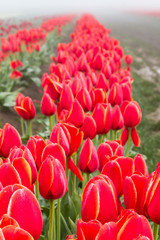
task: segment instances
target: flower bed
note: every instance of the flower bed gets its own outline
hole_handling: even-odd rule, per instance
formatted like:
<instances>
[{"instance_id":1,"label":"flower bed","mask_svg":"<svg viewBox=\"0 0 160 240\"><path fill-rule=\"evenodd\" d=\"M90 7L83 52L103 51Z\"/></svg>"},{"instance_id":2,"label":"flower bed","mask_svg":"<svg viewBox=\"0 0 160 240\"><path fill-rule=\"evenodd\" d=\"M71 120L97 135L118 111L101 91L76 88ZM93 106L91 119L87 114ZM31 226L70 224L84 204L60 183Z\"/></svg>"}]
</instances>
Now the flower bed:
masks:
<instances>
[{"instance_id":1,"label":"flower bed","mask_svg":"<svg viewBox=\"0 0 160 240\"><path fill-rule=\"evenodd\" d=\"M118 40L110 37L110 32L91 15L84 15L77 22L69 43L59 43L57 47L57 53L49 67L50 74L44 73L42 80L43 95L40 105L41 112L48 121L46 134L43 128L40 135L32 136L31 122L36 116L36 111L32 99L20 93L17 95L15 109L22 119L22 129L23 137L28 137L26 144L22 145L22 139L14 127L6 123L1 131L1 141L0 150L2 158L0 162L0 198L1 210L0 233L5 239L18 236L25 239L47 239L51 240L62 239L95 240L108 239L117 240L132 239L157 239L160 220L159 207L159 166L149 175L145 160L141 154L132 151L133 145L137 147L141 144L136 128L140 122L142 117L140 106L132 97L132 87L133 79L131 75L130 66L132 62L132 57L124 54L123 50Z\"/></svg>"}]
</instances>

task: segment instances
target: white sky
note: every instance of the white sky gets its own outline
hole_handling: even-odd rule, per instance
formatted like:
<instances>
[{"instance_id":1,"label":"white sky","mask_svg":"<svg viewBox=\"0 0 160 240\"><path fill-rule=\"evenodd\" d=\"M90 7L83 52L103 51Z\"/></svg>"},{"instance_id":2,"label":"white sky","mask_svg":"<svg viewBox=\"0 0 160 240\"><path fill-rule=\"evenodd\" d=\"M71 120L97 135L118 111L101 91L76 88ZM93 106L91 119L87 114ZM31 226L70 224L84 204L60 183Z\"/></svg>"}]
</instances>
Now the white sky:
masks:
<instances>
[{"instance_id":1,"label":"white sky","mask_svg":"<svg viewBox=\"0 0 160 240\"><path fill-rule=\"evenodd\" d=\"M8 14L29 15L35 15L56 14L70 13L79 12L89 12L95 14L104 14L108 12L111 12L115 10L127 10L160 10L160 0L74 0L19 0L0 0L0 17L7 13Z\"/></svg>"}]
</instances>

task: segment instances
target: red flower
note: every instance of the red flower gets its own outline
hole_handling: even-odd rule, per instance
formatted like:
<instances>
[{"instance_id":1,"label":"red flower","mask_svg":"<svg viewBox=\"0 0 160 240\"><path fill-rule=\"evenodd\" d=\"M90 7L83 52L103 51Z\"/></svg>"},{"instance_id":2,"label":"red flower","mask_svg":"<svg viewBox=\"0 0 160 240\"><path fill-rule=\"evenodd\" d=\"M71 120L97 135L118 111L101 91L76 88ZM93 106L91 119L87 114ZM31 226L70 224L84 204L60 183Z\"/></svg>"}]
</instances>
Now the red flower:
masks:
<instances>
[{"instance_id":1,"label":"red flower","mask_svg":"<svg viewBox=\"0 0 160 240\"><path fill-rule=\"evenodd\" d=\"M27 97L22 98L21 104L17 106L14 107L14 108L16 111L20 116L21 117L26 120L29 120L34 118L36 113L36 112L33 102L31 98L27 96Z\"/></svg>"},{"instance_id":2,"label":"red flower","mask_svg":"<svg viewBox=\"0 0 160 240\"><path fill-rule=\"evenodd\" d=\"M0 193L0 202L1 208L0 212L0 216L1 218L3 214L7 213L9 217L10 217L16 220L20 227L28 232L32 235L35 240L38 240L41 234L42 230L43 221L42 220L42 214L37 200L33 193L29 190L21 185L16 184L14 185L10 185L2 189Z\"/></svg>"},{"instance_id":3,"label":"red flower","mask_svg":"<svg viewBox=\"0 0 160 240\"><path fill-rule=\"evenodd\" d=\"M87 138L84 142L83 147L82 145L81 151L79 157L78 165L80 169L82 172L91 173L97 170L99 166L99 161L96 149L93 143L90 138Z\"/></svg>"},{"instance_id":4,"label":"red flower","mask_svg":"<svg viewBox=\"0 0 160 240\"><path fill-rule=\"evenodd\" d=\"M23 63L19 60L13 60L15 61L11 61L10 64L11 68L14 69L18 68L19 67L23 67Z\"/></svg>"},{"instance_id":5,"label":"red flower","mask_svg":"<svg viewBox=\"0 0 160 240\"><path fill-rule=\"evenodd\" d=\"M16 70L12 72L10 76L11 79L23 78L21 77L23 76L21 72L17 70Z\"/></svg>"},{"instance_id":6,"label":"red flower","mask_svg":"<svg viewBox=\"0 0 160 240\"><path fill-rule=\"evenodd\" d=\"M1 156L8 157L9 153L12 147L13 148L15 146L20 147L21 143L21 139L19 134L15 128L11 125L8 123L6 123L3 128L4 129L0 129L0 150ZM9 138L9 142L8 140Z\"/></svg>"},{"instance_id":7,"label":"red flower","mask_svg":"<svg viewBox=\"0 0 160 240\"><path fill-rule=\"evenodd\" d=\"M56 108L54 102L50 96L49 94L45 93L44 94L41 101L41 110L42 114L46 116L50 116L54 114L56 110Z\"/></svg>"},{"instance_id":8,"label":"red flower","mask_svg":"<svg viewBox=\"0 0 160 240\"><path fill-rule=\"evenodd\" d=\"M62 165L59 160L56 159L50 155L49 155L42 164L40 168L39 175L38 177L40 194L46 199L56 199L60 198L64 196L68 188L67 179L65 173L65 171Z\"/></svg>"},{"instance_id":9,"label":"red flower","mask_svg":"<svg viewBox=\"0 0 160 240\"><path fill-rule=\"evenodd\" d=\"M82 195L82 203L81 212L82 220L87 222L91 220L96 219L100 221L103 224L109 221L116 221L118 216L118 205L116 191L112 182L109 177L108 177L104 175L98 175L100 176L93 177L87 184Z\"/></svg>"}]
</instances>

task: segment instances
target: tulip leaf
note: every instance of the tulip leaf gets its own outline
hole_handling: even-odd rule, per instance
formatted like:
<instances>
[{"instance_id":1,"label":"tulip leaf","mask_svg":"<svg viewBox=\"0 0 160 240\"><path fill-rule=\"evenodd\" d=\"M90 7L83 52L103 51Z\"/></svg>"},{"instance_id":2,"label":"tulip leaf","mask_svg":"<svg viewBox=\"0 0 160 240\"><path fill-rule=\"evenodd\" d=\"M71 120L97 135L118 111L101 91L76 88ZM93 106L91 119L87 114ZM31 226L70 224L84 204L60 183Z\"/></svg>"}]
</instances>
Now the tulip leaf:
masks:
<instances>
[{"instance_id":1,"label":"tulip leaf","mask_svg":"<svg viewBox=\"0 0 160 240\"><path fill-rule=\"evenodd\" d=\"M70 217L68 217L69 222L71 230L73 234L77 234L76 233L77 226L75 222L74 223Z\"/></svg>"},{"instance_id":2,"label":"tulip leaf","mask_svg":"<svg viewBox=\"0 0 160 240\"><path fill-rule=\"evenodd\" d=\"M32 77L31 79L36 85L36 86L40 87L41 85L41 81L39 77Z\"/></svg>"}]
</instances>

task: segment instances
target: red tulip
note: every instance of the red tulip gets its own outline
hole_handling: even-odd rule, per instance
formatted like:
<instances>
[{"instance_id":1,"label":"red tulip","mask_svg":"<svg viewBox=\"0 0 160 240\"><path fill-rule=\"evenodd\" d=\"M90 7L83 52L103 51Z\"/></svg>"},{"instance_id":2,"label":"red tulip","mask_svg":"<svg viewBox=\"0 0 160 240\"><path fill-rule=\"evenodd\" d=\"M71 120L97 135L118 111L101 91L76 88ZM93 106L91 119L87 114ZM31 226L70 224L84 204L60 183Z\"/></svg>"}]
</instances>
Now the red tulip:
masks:
<instances>
[{"instance_id":1,"label":"red tulip","mask_svg":"<svg viewBox=\"0 0 160 240\"><path fill-rule=\"evenodd\" d=\"M126 176L130 176L133 174L134 170L134 162L132 158L126 157L118 157L113 160L112 159L104 165L104 166L101 173L106 175L111 179L115 186L117 193L118 196L121 196L123 193L123 186L124 180Z\"/></svg>"},{"instance_id":2,"label":"red tulip","mask_svg":"<svg viewBox=\"0 0 160 240\"><path fill-rule=\"evenodd\" d=\"M60 110L65 109L70 110L71 107L74 100L74 98L71 88L68 86L70 85L64 84L63 87L60 97L59 104L59 106L58 106Z\"/></svg>"},{"instance_id":3,"label":"red tulip","mask_svg":"<svg viewBox=\"0 0 160 240\"><path fill-rule=\"evenodd\" d=\"M54 102L51 98L49 94L48 93L44 93L44 94L41 101L41 110L42 114L46 116L50 116L54 114L56 110L56 108Z\"/></svg>"},{"instance_id":4,"label":"red tulip","mask_svg":"<svg viewBox=\"0 0 160 240\"><path fill-rule=\"evenodd\" d=\"M112 110L112 124L111 128L114 130L118 130L123 128L124 124L124 120L120 110L120 107L117 105L115 105Z\"/></svg>"},{"instance_id":5,"label":"red tulip","mask_svg":"<svg viewBox=\"0 0 160 240\"><path fill-rule=\"evenodd\" d=\"M8 123L6 123L3 128L4 129L0 129L0 150L1 156L8 157L10 150L15 146L20 147L21 143L21 139L19 134L15 128L11 125ZM9 142L8 140L9 138Z\"/></svg>"},{"instance_id":6,"label":"red tulip","mask_svg":"<svg viewBox=\"0 0 160 240\"><path fill-rule=\"evenodd\" d=\"M99 161L96 149L93 143L90 139L91 138L87 138L84 143L81 149L81 151L79 157L78 165L81 171L84 172L89 173L93 172L97 170L99 166Z\"/></svg>"},{"instance_id":7,"label":"red tulip","mask_svg":"<svg viewBox=\"0 0 160 240\"><path fill-rule=\"evenodd\" d=\"M35 182L37 178L37 170L35 162L31 153L29 149L26 147L22 145L20 145L22 146L18 148L16 147L15 147L10 151L9 158L12 164L15 158L17 158L21 157L25 159L29 164L31 169L32 176L31 181L32 184L35 183ZM26 163L23 164L27 165Z\"/></svg>"},{"instance_id":8,"label":"red tulip","mask_svg":"<svg viewBox=\"0 0 160 240\"><path fill-rule=\"evenodd\" d=\"M29 97L24 97L22 100L21 105L17 106L14 107L14 108L16 111L20 116L21 117L26 120L33 119L35 116L36 112L32 99Z\"/></svg>"},{"instance_id":9,"label":"red tulip","mask_svg":"<svg viewBox=\"0 0 160 240\"><path fill-rule=\"evenodd\" d=\"M95 121L93 117L88 113L89 114L85 114L84 121L82 127L81 126L79 130L81 133L81 130L84 134L84 138L83 136L84 139L88 138L92 139L96 136L97 130L96 122Z\"/></svg>"},{"instance_id":10,"label":"red tulip","mask_svg":"<svg viewBox=\"0 0 160 240\"><path fill-rule=\"evenodd\" d=\"M104 143L100 144L97 150L97 152L99 159L100 167L99 165L99 170L100 172L107 161L108 163L108 157L119 156L123 156L124 154L124 150L122 146L119 141L113 140L115 141L109 141L109 140Z\"/></svg>"},{"instance_id":11,"label":"red tulip","mask_svg":"<svg viewBox=\"0 0 160 240\"><path fill-rule=\"evenodd\" d=\"M137 213L142 214L143 214L143 212L141 208L141 204L143 191L145 184L147 180L147 179L143 174L134 174L125 178L124 183L123 189L124 195L124 202L126 209L134 209Z\"/></svg>"},{"instance_id":12,"label":"red tulip","mask_svg":"<svg viewBox=\"0 0 160 240\"><path fill-rule=\"evenodd\" d=\"M142 116L141 110L139 104L135 101L124 101L121 107L121 111L124 119L124 126L127 128L133 128L135 127L140 123Z\"/></svg>"},{"instance_id":13,"label":"red tulip","mask_svg":"<svg viewBox=\"0 0 160 240\"><path fill-rule=\"evenodd\" d=\"M80 219L78 219L77 222L77 239L80 240L95 240L96 237L102 225L99 221L95 220L91 220L88 222L84 222Z\"/></svg>"},{"instance_id":14,"label":"red tulip","mask_svg":"<svg viewBox=\"0 0 160 240\"><path fill-rule=\"evenodd\" d=\"M147 165L145 160L142 156L141 154L137 154L134 158L135 172L139 172L143 174L144 176L148 177L149 174L148 171Z\"/></svg>"},{"instance_id":15,"label":"red tulip","mask_svg":"<svg viewBox=\"0 0 160 240\"><path fill-rule=\"evenodd\" d=\"M103 134L105 132L106 114L105 108L103 104L101 103L100 103L96 105L93 111L92 116L96 123L97 130L97 134Z\"/></svg>"},{"instance_id":16,"label":"red tulip","mask_svg":"<svg viewBox=\"0 0 160 240\"><path fill-rule=\"evenodd\" d=\"M105 223L101 228L98 234L95 239L96 240L105 240L103 239L112 240L117 240L118 227L116 223L114 222L107 222L109 223Z\"/></svg>"},{"instance_id":17,"label":"red tulip","mask_svg":"<svg viewBox=\"0 0 160 240\"><path fill-rule=\"evenodd\" d=\"M21 179L18 173L14 167L11 163L2 163L4 164L0 165L0 181L3 187L10 185L17 184L15 183L20 184L21 184Z\"/></svg>"},{"instance_id":18,"label":"red tulip","mask_svg":"<svg viewBox=\"0 0 160 240\"><path fill-rule=\"evenodd\" d=\"M22 101L25 97L22 93L18 93L17 97L16 98L16 106L21 106L21 103Z\"/></svg>"},{"instance_id":19,"label":"red tulip","mask_svg":"<svg viewBox=\"0 0 160 240\"><path fill-rule=\"evenodd\" d=\"M17 70L15 70L11 73L10 78L13 79L22 78L22 76L23 76L21 72Z\"/></svg>"},{"instance_id":20,"label":"red tulip","mask_svg":"<svg viewBox=\"0 0 160 240\"><path fill-rule=\"evenodd\" d=\"M98 175L100 176L93 177L86 185L82 195L82 203L81 212L82 220L87 222L91 220L96 219L100 221L103 224L109 221L115 221L117 220L118 212L118 205L116 192L113 184L109 177L108 177L104 175Z\"/></svg>"},{"instance_id":21,"label":"red tulip","mask_svg":"<svg viewBox=\"0 0 160 240\"><path fill-rule=\"evenodd\" d=\"M97 88L101 88L105 90L107 92L109 88L109 80L108 82L105 76L101 71L100 74L98 76L98 81L96 87Z\"/></svg>"},{"instance_id":22,"label":"red tulip","mask_svg":"<svg viewBox=\"0 0 160 240\"><path fill-rule=\"evenodd\" d=\"M127 239L133 240L137 238L140 234L145 236L149 238L151 240L153 240L153 236L151 227L147 219L147 218L142 215L138 215L137 213L132 210L126 210L117 223L118 226L120 230L119 231L117 235L117 240L129 240Z\"/></svg>"},{"instance_id":23,"label":"red tulip","mask_svg":"<svg viewBox=\"0 0 160 240\"><path fill-rule=\"evenodd\" d=\"M76 126L77 127L81 127L83 123L84 119L84 112L82 107L78 101L78 100L75 99L73 102L70 110L67 117L66 122L70 123Z\"/></svg>"},{"instance_id":24,"label":"red tulip","mask_svg":"<svg viewBox=\"0 0 160 240\"><path fill-rule=\"evenodd\" d=\"M130 55L125 55L124 58L125 63L128 65L132 64L133 60L132 56Z\"/></svg>"},{"instance_id":25,"label":"red tulip","mask_svg":"<svg viewBox=\"0 0 160 240\"><path fill-rule=\"evenodd\" d=\"M111 88L108 96L108 102L113 106L117 104L117 105L121 105L123 101L123 94L121 86L119 83L114 83Z\"/></svg>"},{"instance_id":26,"label":"red tulip","mask_svg":"<svg viewBox=\"0 0 160 240\"><path fill-rule=\"evenodd\" d=\"M7 213L9 217L10 217L16 220L20 227L28 232L32 235L35 240L38 240L41 234L42 230L43 221L42 220L42 214L37 200L32 192L26 188L20 185L16 184L14 185L10 185L2 189L0 193L0 203L1 207L0 216L1 218L3 214Z\"/></svg>"},{"instance_id":27,"label":"red tulip","mask_svg":"<svg viewBox=\"0 0 160 240\"><path fill-rule=\"evenodd\" d=\"M45 149L46 143L43 139L42 137L38 136L33 136L31 137L30 137L28 141L26 147L27 145L27 147L30 151L31 152L37 167L39 169L41 165L42 161L41 157L44 147Z\"/></svg>"},{"instance_id":28,"label":"red tulip","mask_svg":"<svg viewBox=\"0 0 160 240\"><path fill-rule=\"evenodd\" d=\"M82 88L78 93L76 97L79 102L80 103L82 107L85 112L91 111L92 107L92 100L90 95L87 89L88 88Z\"/></svg>"},{"instance_id":29,"label":"red tulip","mask_svg":"<svg viewBox=\"0 0 160 240\"><path fill-rule=\"evenodd\" d=\"M13 60L15 61L11 61L10 64L11 68L14 69L18 68L19 67L23 67L23 63L19 60Z\"/></svg>"},{"instance_id":30,"label":"red tulip","mask_svg":"<svg viewBox=\"0 0 160 240\"><path fill-rule=\"evenodd\" d=\"M22 228L10 225L9 225L5 227L1 230L0 228L0 239L3 240L19 239L31 240L35 240L34 239L28 232L23 229Z\"/></svg>"},{"instance_id":31,"label":"red tulip","mask_svg":"<svg viewBox=\"0 0 160 240\"><path fill-rule=\"evenodd\" d=\"M38 182L39 180L39 190L41 195L46 199L57 199L63 197L68 189L67 180L64 169L62 165L59 160L56 159L50 155L49 155L42 164L39 171Z\"/></svg>"}]
</instances>

